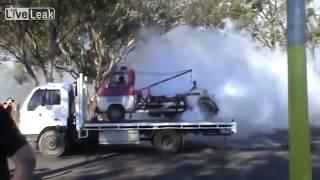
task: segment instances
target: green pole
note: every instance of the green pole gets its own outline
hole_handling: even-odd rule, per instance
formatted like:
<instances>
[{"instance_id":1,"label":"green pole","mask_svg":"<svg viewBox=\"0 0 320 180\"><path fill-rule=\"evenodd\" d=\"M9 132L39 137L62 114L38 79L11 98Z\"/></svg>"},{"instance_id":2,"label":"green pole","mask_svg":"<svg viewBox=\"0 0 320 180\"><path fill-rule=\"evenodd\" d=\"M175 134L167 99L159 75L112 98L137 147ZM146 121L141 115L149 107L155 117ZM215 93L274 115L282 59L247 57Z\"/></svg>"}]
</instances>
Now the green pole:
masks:
<instances>
[{"instance_id":1,"label":"green pole","mask_svg":"<svg viewBox=\"0 0 320 180\"><path fill-rule=\"evenodd\" d=\"M308 105L307 86L306 63L306 51L305 47L306 39L306 25L305 4L305 0L287 0L287 12L288 44L288 87L289 123L289 148L290 146L289 155L290 161L289 166L290 176L290 180L311 180L312 176L310 150L310 132L308 116Z\"/></svg>"}]
</instances>

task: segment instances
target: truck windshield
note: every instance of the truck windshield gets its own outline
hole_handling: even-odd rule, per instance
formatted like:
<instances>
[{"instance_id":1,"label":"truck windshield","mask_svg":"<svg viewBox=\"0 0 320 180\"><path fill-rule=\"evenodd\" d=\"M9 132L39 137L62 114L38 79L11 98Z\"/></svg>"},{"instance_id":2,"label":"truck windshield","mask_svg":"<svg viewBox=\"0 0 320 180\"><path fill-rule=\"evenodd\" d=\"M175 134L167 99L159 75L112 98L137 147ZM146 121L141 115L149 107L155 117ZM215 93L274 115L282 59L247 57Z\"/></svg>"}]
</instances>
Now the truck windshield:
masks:
<instances>
[{"instance_id":1,"label":"truck windshield","mask_svg":"<svg viewBox=\"0 0 320 180\"><path fill-rule=\"evenodd\" d=\"M44 104L49 105L59 105L61 100L60 90L46 90L46 103Z\"/></svg>"},{"instance_id":2,"label":"truck windshield","mask_svg":"<svg viewBox=\"0 0 320 180\"><path fill-rule=\"evenodd\" d=\"M34 110L39 106L41 105L41 100L42 98L45 94L45 90L39 90L35 91L35 92L31 98L28 104L27 110L29 111L33 111Z\"/></svg>"},{"instance_id":3,"label":"truck windshield","mask_svg":"<svg viewBox=\"0 0 320 180\"><path fill-rule=\"evenodd\" d=\"M28 102L28 108L27 106L28 111L32 111L36 109L37 107L41 105L41 101L44 101L44 105L59 105L61 101L61 99L60 90L42 90L40 89L36 91L35 92L30 100L29 104Z\"/></svg>"},{"instance_id":4,"label":"truck windshield","mask_svg":"<svg viewBox=\"0 0 320 180\"><path fill-rule=\"evenodd\" d=\"M126 74L114 74L111 78L110 84L113 86L124 85L126 85L128 82L128 75Z\"/></svg>"}]
</instances>

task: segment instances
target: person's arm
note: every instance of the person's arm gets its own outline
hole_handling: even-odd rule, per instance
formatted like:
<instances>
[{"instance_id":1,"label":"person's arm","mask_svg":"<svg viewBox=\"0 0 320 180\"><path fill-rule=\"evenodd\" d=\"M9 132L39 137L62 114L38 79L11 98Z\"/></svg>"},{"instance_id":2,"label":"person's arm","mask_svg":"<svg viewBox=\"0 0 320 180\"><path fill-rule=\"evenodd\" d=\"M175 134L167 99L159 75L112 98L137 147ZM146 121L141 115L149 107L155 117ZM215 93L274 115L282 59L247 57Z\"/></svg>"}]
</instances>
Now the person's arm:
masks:
<instances>
[{"instance_id":1,"label":"person's arm","mask_svg":"<svg viewBox=\"0 0 320 180\"><path fill-rule=\"evenodd\" d=\"M15 165L15 169L14 174L12 178L12 180L31 180L33 176L33 172L35 168L36 163L36 159L34 155L33 151L30 145L28 144L26 144L23 146L12 156L10 158L13 162Z\"/></svg>"},{"instance_id":2,"label":"person's arm","mask_svg":"<svg viewBox=\"0 0 320 180\"><path fill-rule=\"evenodd\" d=\"M32 179L34 168L35 170L36 159L32 149L18 129L12 119L9 113L0 106L0 143L2 150L6 155L8 157L14 162L15 168L13 178L15 180L28 180Z\"/></svg>"}]
</instances>

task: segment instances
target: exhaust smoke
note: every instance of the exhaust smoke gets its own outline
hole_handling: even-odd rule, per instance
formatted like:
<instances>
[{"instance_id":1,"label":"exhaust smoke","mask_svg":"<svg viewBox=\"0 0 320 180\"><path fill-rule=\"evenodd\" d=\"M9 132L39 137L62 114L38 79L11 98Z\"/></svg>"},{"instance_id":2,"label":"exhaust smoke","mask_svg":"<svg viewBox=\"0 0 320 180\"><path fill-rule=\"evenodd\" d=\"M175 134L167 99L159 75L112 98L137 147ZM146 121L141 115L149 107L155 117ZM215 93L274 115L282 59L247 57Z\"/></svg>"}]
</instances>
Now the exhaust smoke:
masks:
<instances>
[{"instance_id":1,"label":"exhaust smoke","mask_svg":"<svg viewBox=\"0 0 320 180\"><path fill-rule=\"evenodd\" d=\"M208 90L208 95L214 98L219 110L218 115L214 118L227 120L235 119L238 124L238 132L237 137L246 138L251 135L258 133L271 133L278 129L287 129L288 125L287 100L287 61L286 52L279 50L271 51L265 48L259 48L257 43L244 35L233 33L224 33L214 30L201 30L185 26L181 26L173 30L162 36L155 34L142 32L144 41L139 42L136 49L127 58L127 64L138 71L143 70L151 72L173 72L185 69L193 69L192 79L186 76L178 78L153 88L152 93L158 95L173 95L177 93L184 93L192 87L192 80L196 80L200 88ZM314 125L319 124L320 110L320 79L316 72L313 64L309 62L308 67L309 103L310 119ZM203 113L193 113L201 111L198 105L191 111L184 113L182 119L187 121L196 120L204 120ZM147 76L137 73L137 86L142 87L161 78ZM191 97L188 102L194 105L197 102Z\"/></svg>"},{"instance_id":2,"label":"exhaust smoke","mask_svg":"<svg viewBox=\"0 0 320 180\"><path fill-rule=\"evenodd\" d=\"M0 64L0 76L3 78L0 78L0 84L1 84L3 88L1 88L0 93L0 99L1 103L9 97L12 97L15 101L17 103L21 106L27 96L31 91L34 87L34 86L29 78L27 82L20 84L16 81L15 76L17 72L16 69L5 64ZM68 74L64 73L62 77L61 75L56 72L54 72L54 76L55 82L64 82L73 83L74 79ZM42 73L42 72L38 71L34 71L39 79L40 85L46 84L45 83L45 78Z\"/></svg>"}]
</instances>

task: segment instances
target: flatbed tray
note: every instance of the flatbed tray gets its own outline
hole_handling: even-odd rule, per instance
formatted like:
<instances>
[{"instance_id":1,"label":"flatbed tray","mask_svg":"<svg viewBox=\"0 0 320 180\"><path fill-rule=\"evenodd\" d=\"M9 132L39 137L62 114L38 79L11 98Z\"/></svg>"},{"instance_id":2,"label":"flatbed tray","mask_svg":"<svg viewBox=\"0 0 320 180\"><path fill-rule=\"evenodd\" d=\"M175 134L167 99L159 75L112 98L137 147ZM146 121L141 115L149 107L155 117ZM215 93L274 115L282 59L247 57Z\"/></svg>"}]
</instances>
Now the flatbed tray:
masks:
<instances>
[{"instance_id":1,"label":"flatbed tray","mask_svg":"<svg viewBox=\"0 0 320 180\"><path fill-rule=\"evenodd\" d=\"M170 129L199 130L224 130L229 131L232 133L236 133L236 122L178 122L166 121L157 120L159 121L151 120L153 121L144 120L140 121L136 120L122 120L124 121L118 123L108 122L102 122L94 123L96 122L85 123L83 128L86 130L147 130L166 129Z\"/></svg>"}]
</instances>

